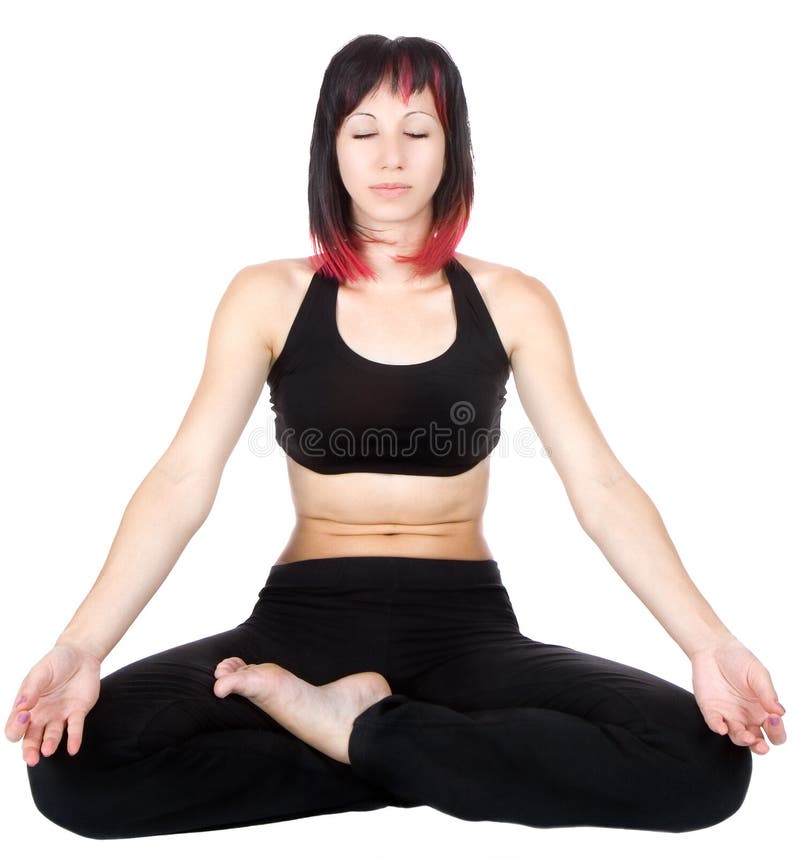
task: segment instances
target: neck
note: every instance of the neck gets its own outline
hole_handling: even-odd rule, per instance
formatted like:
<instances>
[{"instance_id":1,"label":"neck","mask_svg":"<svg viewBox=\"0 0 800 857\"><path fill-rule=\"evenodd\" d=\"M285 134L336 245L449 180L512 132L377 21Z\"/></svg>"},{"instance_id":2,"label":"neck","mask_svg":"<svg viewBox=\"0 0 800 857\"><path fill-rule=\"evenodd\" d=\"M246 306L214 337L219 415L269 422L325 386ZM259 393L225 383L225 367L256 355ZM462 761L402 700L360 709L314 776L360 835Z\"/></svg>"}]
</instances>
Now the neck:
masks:
<instances>
[{"instance_id":1,"label":"neck","mask_svg":"<svg viewBox=\"0 0 800 857\"><path fill-rule=\"evenodd\" d=\"M376 275L381 286L409 286L431 281L431 277L423 278L415 277L411 263L395 261L394 256L412 255L419 252L428 237L432 223L432 213L430 206L412 219L401 222L388 223L366 222L359 220L357 211L354 220L372 241L363 241L361 255ZM366 285L366 281L358 281L361 285ZM434 279L441 280L441 276L437 275Z\"/></svg>"}]
</instances>

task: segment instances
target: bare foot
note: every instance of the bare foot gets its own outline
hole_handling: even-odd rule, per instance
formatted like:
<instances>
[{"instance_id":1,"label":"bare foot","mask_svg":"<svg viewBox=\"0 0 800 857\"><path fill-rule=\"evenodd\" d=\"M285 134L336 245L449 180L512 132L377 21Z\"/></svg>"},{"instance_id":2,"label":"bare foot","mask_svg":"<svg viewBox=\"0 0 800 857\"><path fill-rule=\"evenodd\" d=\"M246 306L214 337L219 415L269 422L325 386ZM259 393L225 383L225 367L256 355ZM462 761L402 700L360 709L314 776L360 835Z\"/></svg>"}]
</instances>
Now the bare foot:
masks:
<instances>
[{"instance_id":1,"label":"bare foot","mask_svg":"<svg viewBox=\"0 0 800 857\"><path fill-rule=\"evenodd\" d=\"M348 752L349 739L355 718L367 708L392 692L385 678L378 672L364 672L348 675L321 686L312 685L275 663L247 664L239 657L223 659L216 667L214 693L222 699L232 692L244 696L267 713L294 735L337 761L350 764Z\"/></svg>"}]
</instances>

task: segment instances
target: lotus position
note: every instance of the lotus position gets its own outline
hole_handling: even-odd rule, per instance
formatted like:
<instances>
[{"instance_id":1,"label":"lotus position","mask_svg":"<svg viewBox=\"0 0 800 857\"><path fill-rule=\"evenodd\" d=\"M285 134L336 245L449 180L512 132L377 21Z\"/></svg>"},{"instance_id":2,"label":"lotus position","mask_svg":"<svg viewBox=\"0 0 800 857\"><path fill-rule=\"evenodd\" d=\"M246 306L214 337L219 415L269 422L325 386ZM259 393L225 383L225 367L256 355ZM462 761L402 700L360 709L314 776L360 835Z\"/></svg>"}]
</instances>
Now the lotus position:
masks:
<instances>
[{"instance_id":1,"label":"lotus position","mask_svg":"<svg viewBox=\"0 0 800 857\"><path fill-rule=\"evenodd\" d=\"M473 162L467 107L459 71L443 45L421 38L361 35L341 47L325 70L311 137L308 194L313 255L256 262L235 273L213 316L201 381L174 438L132 497L98 579L53 646L29 671L14 695L5 735L21 743L32 799L44 818L82 837L117 839L267 824L321 814L426 806L461 820L509 822L533 828L583 825L684 833L717 824L738 811L749 789L753 758L786 741L782 707L768 670L719 618L688 575L650 497L610 449L580 390L564 321L553 293L540 280L515 268L457 252L473 202ZM483 534L491 453L501 441L501 414L511 373L521 403L562 482L578 523L684 653L693 691L641 669L549 640L520 625L495 554ZM226 462L267 384L278 444L284 454L296 520L251 607L235 627L159 651L100 676L102 662L152 597L212 508ZM542 574L534 531L525 555L507 560L529 575ZM597 604L598 623L621 618L619 604ZM203 594L185 582L187 609ZM497 211L499 229L514 213ZM541 607L569 612L570 603Z\"/></svg>"}]
</instances>

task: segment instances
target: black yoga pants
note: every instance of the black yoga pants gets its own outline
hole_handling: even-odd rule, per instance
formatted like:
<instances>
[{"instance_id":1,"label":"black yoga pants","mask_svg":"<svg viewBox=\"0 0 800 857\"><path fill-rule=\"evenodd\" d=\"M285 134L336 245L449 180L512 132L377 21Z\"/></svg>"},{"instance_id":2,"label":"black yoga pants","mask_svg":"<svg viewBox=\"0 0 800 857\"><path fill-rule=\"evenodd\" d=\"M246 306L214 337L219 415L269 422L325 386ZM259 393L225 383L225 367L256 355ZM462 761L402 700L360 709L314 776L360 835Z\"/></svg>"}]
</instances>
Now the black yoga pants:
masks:
<instances>
[{"instance_id":1,"label":"black yoga pants","mask_svg":"<svg viewBox=\"0 0 800 857\"><path fill-rule=\"evenodd\" d=\"M63 737L55 753L26 770L36 808L56 824L88 838L114 839L238 827L331 813L426 805L463 820L509 822L534 827L593 826L679 832L711 826L731 816L742 804L751 778L751 750L709 730L691 692L639 669L562 646L536 641L522 634L496 561L360 556L301 560L272 566L251 615L237 627L145 657L103 677L98 701L86 717L81 750L71 758ZM316 686L363 670L382 673L393 692L356 717L349 741L350 765L334 760L299 739L238 693L219 700L213 693L216 663L233 655L249 663L275 662Z\"/></svg>"}]
</instances>

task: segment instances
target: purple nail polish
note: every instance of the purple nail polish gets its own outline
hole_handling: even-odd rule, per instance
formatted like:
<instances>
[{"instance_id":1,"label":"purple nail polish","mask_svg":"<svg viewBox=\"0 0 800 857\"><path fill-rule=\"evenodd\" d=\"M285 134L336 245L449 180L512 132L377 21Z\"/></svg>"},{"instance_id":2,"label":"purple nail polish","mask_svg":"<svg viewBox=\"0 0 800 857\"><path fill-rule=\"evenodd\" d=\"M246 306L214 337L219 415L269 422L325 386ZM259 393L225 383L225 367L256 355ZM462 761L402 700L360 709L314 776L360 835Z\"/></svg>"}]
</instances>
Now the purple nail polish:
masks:
<instances>
[{"instance_id":1,"label":"purple nail polish","mask_svg":"<svg viewBox=\"0 0 800 857\"><path fill-rule=\"evenodd\" d=\"M15 704L15 705L19 705L25 701L26 701L27 697L23 695L23 696L20 697Z\"/></svg>"},{"instance_id":2,"label":"purple nail polish","mask_svg":"<svg viewBox=\"0 0 800 857\"><path fill-rule=\"evenodd\" d=\"M769 721L772 726L776 726L779 725L779 718L776 716L770 716Z\"/></svg>"},{"instance_id":3,"label":"purple nail polish","mask_svg":"<svg viewBox=\"0 0 800 857\"><path fill-rule=\"evenodd\" d=\"M23 712L18 715L18 719L17 717L19 723L25 723L28 721L29 717L29 713L27 712Z\"/></svg>"}]
</instances>

